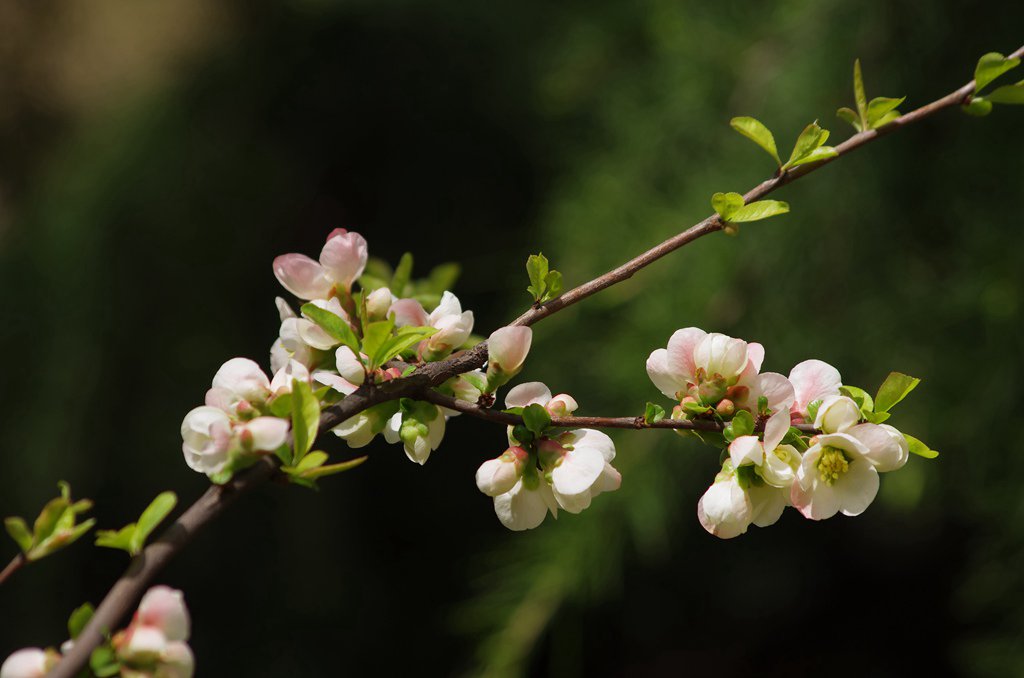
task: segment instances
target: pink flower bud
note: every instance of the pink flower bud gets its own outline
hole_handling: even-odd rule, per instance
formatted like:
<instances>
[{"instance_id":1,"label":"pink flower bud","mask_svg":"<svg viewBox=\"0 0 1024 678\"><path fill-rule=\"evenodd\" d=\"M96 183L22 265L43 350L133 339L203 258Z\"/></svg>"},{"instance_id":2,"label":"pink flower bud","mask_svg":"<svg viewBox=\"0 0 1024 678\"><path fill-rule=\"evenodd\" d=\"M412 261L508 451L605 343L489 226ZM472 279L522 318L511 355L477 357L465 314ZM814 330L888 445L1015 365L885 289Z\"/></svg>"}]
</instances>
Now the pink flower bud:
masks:
<instances>
[{"instance_id":1,"label":"pink flower bud","mask_svg":"<svg viewBox=\"0 0 1024 678\"><path fill-rule=\"evenodd\" d=\"M156 586L149 589L140 602L135 623L158 628L166 637L168 641L185 641L189 638L190 622L189 616L184 600L182 592L165 586Z\"/></svg>"},{"instance_id":2,"label":"pink flower bud","mask_svg":"<svg viewBox=\"0 0 1024 678\"><path fill-rule=\"evenodd\" d=\"M366 299L366 309L369 320L374 321L385 319L392 304L396 300L389 288L385 287L376 290L369 294Z\"/></svg>"},{"instance_id":3,"label":"pink flower bud","mask_svg":"<svg viewBox=\"0 0 1024 678\"><path fill-rule=\"evenodd\" d=\"M574 398L567 394L560 394L553 397L546 406L546 408L552 417L563 417L568 416L578 408L578 405Z\"/></svg>"},{"instance_id":4,"label":"pink flower bud","mask_svg":"<svg viewBox=\"0 0 1024 678\"><path fill-rule=\"evenodd\" d=\"M329 236L320 254L320 263L328 278L347 292L351 290L352 283L362 274L368 259L367 241L358 233L345 231L345 229L335 229Z\"/></svg>"},{"instance_id":5,"label":"pink flower bud","mask_svg":"<svg viewBox=\"0 0 1024 678\"><path fill-rule=\"evenodd\" d=\"M43 678L47 671L47 660L46 653L40 648L26 648L17 651L10 655L0 667L0 678Z\"/></svg>"},{"instance_id":6,"label":"pink flower bud","mask_svg":"<svg viewBox=\"0 0 1024 678\"><path fill-rule=\"evenodd\" d=\"M518 481L522 474L528 455L524 449L515 446L507 449L500 457L485 461L478 469L476 475L476 483L481 492L490 497L495 497L510 491Z\"/></svg>"},{"instance_id":7,"label":"pink flower bud","mask_svg":"<svg viewBox=\"0 0 1024 678\"><path fill-rule=\"evenodd\" d=\"M491 387L496 387L506 382L520 371L530 349L532 338L532 330L528 327L512 326L499 329L492 333L488 340L488 365L487 374Z\"/></svg>"}]
</instances>

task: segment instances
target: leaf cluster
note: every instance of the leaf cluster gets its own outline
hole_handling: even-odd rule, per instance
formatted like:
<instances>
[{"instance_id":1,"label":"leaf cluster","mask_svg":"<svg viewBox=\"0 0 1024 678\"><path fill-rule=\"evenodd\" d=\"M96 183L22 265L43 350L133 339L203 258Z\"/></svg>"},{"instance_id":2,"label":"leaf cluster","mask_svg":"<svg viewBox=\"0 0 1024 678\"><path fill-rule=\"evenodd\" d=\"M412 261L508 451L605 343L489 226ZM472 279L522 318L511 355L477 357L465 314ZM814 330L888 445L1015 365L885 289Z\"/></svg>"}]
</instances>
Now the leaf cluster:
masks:
<instances>
[{"instance_id":1,"label":"leaf cluster","mask_svg":"<svg viewBox=\"0 0 1024 678\"><path fill-rule=\"evenodd\" d=\"M563 292L562 274L558 270L549 269L549 261L541 252L534 255L530 255L527 261L526 268L531 283L527 290L531 295L535 303L541 304L557 297Z\"/></svg>"},{"instance_id":2,"label":"leaf cluster","mask_svg":"<svg viewBox=\"0 0 1024 678\"><path fill-rule=\"evenodd\" d=\"M78 516L91 509L93 503L88 499L72 501L69 484L61 480L58 484L60 496L48 502L37 517L31 530L24 519L14 516L5 518L5 529L18 545L27 560L34 561L49 555L77 540L94 526L96 520L91 518L80 523L77 522Z\"/></svg>"},{"instance_id":3,"label":"leaf cluster","mask_svg":"<svg viewBox=\"0 0 1024 678\"><path fill-rule=\"evenodd\" d=\"M97 531L95 542L97 546L124 550L134 556L141 552L148 538L160 523L167 517L177 504L177 495L169 490L159 494L142 513L138 521L125 526L119 530L101 530Z\"/></svg>"}]
</instances>

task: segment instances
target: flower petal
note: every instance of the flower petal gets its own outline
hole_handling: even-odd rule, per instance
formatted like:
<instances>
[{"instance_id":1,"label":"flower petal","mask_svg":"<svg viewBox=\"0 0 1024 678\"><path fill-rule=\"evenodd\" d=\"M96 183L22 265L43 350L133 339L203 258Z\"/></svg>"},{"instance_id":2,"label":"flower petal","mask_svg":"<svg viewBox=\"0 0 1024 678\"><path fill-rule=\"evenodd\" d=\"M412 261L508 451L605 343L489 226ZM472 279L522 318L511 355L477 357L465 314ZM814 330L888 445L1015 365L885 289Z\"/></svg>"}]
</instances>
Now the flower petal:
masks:
<instances>
[{"instance_id":1,"label":"flower petal","mask_svg":"<svg viewBox=\"0 0 1024 678\"><path fill-rule=\"evenodd\" d=\"M539 404L545 407L551 399L552 395L549 388L542 382L527 382L518 385L511 389L506 396L505 401L506 408L526 407L532 404Z\"/></svg>"},{"instance_id":2,"label":"flower petal","mask_svg":"<svg viewBox=\"0 0 1024 678\"><path fill-rule=\"evenodd\" d=\"M737 468L746 463L761 466L764 456L764 449L759 439L755 436L742 436L737 438L730 444L728 449L734 468Z\"/></svg>"},{"instance_id":3,"label":"flower petal","mask_svg":"<svg viewBox=\"0 0 1024 678\"><path fill-rule=\"evenodd\" d=\"M353 232L346 232L342 229L336 229L333 236L328 239L320 254L320 263L329 278L335 283L342 285L347 291L351 289L352 282L362 274L368 259L368 250L366 241L360 234Z\"/></svg>"},{"instance_id":4,"label":"flower petal","mask_svg":"<svg viewBox=\"0 0 1024 678\"><path fill-rule=\"evenodd\" d=\"M676 371L670 368L669 363L670 359L668 350L661 348L652 352L647 360L646 367L649 378L660 391L667 397L673 400L678 400L677 395L680 391L686 391L688 387L685 379L681 378Z\"/></svg>"},{"instance_id":5,"label":"flower petal","mask_svg":"<svg viewBox=\"0 0 1024 678\"><path fill-rule=\"evenodd\" d=\"M697 346L708 334L697 327L689 327L678 330L670 337L667 347L668 358L667 365L670 372L678 380L685 382L693 380L696 369L694 353Z\"/></svg>"},{"instance_id":6,"label":"flower petal","mask_svg":"<svg viewBox=\"0 0 1024 678\"><path fill-rule=\"evenodd\" d=\"M877 471L865 458L851 461L847 472L833 485L840 497L841 507L841 512L848 516L855 516L864 512L874 499L879 489L879 479Z\"/></svg>"},{"instance_id":7,"label":"flower petal","mask_svg":"<svg viewBox=\"0 0 1024 678\"><path fill-rule=\"evenodd\" d=\"M576 447L565 455L557 466L551 471L552 487L557 499L559 495L570 496L577 495L589 491L603 471L605 461L599 449L594 447ZM559 502L565 509L565 503Z\"/></svg>"},{"instance_id":8,"label":"flower petal","mask_svg":"<svg viewBox=\"0 0 1024 678\"><path fill-rule=\"evenodd\" d=\"M830 395L837 395L842 382L840 374L837 369L820 360L813 359L804 361L793 367L789 375L789 379L794 388L795 396L793 411L800 414L806 414L807 405L816 400L820 400Z\"/></svg>"},{"instance_id":9,"label":"flower petal","mask_svg":"<svg viewBox=\"0 0 1024 678\"><path fill-rule=\"evenodd\" d=\"M331 281L327 278L323 267L312 259L302 254L293 253L279 256L274 259L273 266L274 274L283 287L300 299L309 300L328 297L332 287Z\"/></svg>"}]
</instances>

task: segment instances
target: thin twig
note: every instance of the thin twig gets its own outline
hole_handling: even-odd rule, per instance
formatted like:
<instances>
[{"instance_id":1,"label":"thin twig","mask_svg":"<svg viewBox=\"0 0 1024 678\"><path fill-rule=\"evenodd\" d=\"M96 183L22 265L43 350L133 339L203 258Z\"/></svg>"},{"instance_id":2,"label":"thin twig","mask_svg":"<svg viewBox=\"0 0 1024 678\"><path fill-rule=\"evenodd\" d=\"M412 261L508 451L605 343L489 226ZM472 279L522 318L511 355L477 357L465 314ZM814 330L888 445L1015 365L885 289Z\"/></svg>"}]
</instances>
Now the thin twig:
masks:
<instances>
[{"instance_id":1,"label":"thin twig","mask_svg":"<svg viewBox=\"0 0 1024 678\"><path fill-rule=\"evenodd\" d=\"M125 575L114 585L70 651L49 675L56 678L72 678L87 663L92 650L102 642L104 632L112 630L141 596L148 584L171 557L187 543L192 536L238 498L271 477L277 465L268 456L253 468L239 474L227 484L210 488L153 543L134 559ZM421 394L425 388L439 385L451 377L482 367L487 359L486 341L440 362L428 364L408 377L375 387L365 386L339 403L324 410L320 424L321 434L364 409L384 401ZM613 285L628 279L638 271L679 248L703 236L722 229L723 223L715 214L641 254L622 265L540 306L532 307L513 321L510 325L530 325ZM837 156L810 165L800 166L763 182L745 194L745 202L759 199L781 187L816 170L882 136L916 122L939 111L969 101L974 89L973 80L948 95L902 116L880 129L858 133L836 147ZM1011 58L1024 56L1024 46L1010 54ZM575 420L587 420L592 418L571 417Z\"/></svg>"},{"instance_id":2,"label":"thin twig","mask_svg":"<svg viewBox=\"0 0 1024 678\"><path fill-rule=\"evenodd\" d=\"M0 586L2 586L11 576L28 562L24 553L18 553L0 573Z\"/></svg>"},{"instance_id":3,"label":"thin twig","mask_svg":"<svg viewBox=\"0 0 1024 678\"><path fill-rule=\"evenodd\" d=\"M709 419L679 420L665 419L655 422L646 422L643 416L620 417L567 416L551 418L551 426L559 428L605 428L641 430L646 429L667 429L721 432L728 423ZM504 425L516 425L524 423L521 416L485 408L475 404L460 400L431 389L426 389L415 396L419 399L491 422ZM794 426L805 433L820 433L812 425L800 424ZM758 421L755 426L755 432L761 432L764 428L764 422Z\"/></svg>"}]
</instances>

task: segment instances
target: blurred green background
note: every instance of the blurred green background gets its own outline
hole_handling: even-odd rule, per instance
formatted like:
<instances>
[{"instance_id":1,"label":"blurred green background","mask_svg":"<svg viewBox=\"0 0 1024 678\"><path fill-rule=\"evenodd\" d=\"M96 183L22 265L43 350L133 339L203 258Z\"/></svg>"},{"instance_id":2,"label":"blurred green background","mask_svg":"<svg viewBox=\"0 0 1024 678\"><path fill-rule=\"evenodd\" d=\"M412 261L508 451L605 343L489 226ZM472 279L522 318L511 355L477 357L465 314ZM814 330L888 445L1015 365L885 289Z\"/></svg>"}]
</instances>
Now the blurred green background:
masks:
<instances>
[{"instance_id":1,"label":"blurred green background","mask_svg":"<svg viewBox=\"0 0 1024 678\"><path fill-rule=\"evenodd\" d=\"M585 281L707 215L712 191L745 190L772 172L769 158L727 127L730 116L753 115L768 123L784 148L816 117L841 141L851 132L833 111L852 102L851 63L861 57L869 95L907 96L904 112L964 84L982 52L1014 50L1021 43L1024 5L907 1L670 2L666 0L491 3L297 0L276 3L13 0L0 7L0 349L7 356L3 379L0 514L34 516L61 478L95 501L100 528L125 525L162 489L191 502L207 485L182 462L178 426L224 360L242 354L264 362L278 327L270 260L284 251L315 254L328 230L341 225L365 234L373 254L392 261L411 249L421 272L450 259L464 265L457 292L484 335L526 308L525 256L542 249L572 285ZM422 469L379 440L360 470L324 481L320 494L283 486L262 488L201 535L159 578L187 593L200 676L444 675L1001 676L1024 674L1024 462L1015 384L1024 370L1021 327L1024 251L1017 239L1024 174L1024 110L999 107L982 121L951 110L879 142L779 192L793 214L697 242L625 283L539 324L523 380L539 379L577 396L583 414L632 415L660 396L644 374L644 358L677 328L691 325L763 342L774 372L812 356L838 365L846 381L873 390L893 368L925 380L892 421L944 453L883 477L881 495L864 516L812 523L789 511L777 525L724 543L704 533L695 517L696 502L715 474L717 453L665 432L615 432L624 486L585 511L523 534L506 532L472 482L475 466L504 448L504 431L466 417L451 423L445 444ZM24 645L60 644L68 612L86 600L98 602L127 559L84 541L17 574L0 592L0 657Z\"/></svg>"}]
</instances>

